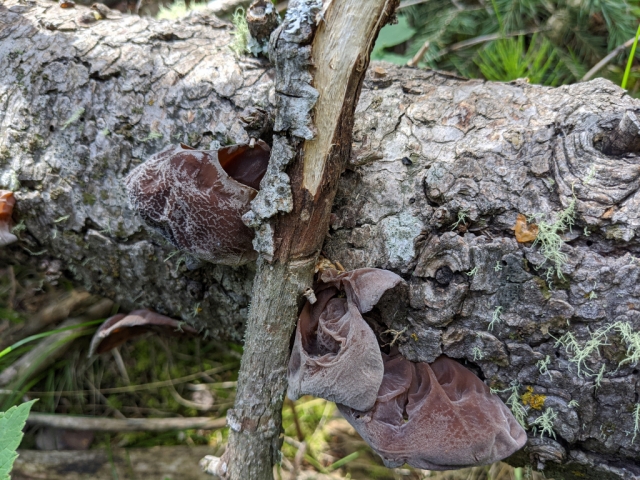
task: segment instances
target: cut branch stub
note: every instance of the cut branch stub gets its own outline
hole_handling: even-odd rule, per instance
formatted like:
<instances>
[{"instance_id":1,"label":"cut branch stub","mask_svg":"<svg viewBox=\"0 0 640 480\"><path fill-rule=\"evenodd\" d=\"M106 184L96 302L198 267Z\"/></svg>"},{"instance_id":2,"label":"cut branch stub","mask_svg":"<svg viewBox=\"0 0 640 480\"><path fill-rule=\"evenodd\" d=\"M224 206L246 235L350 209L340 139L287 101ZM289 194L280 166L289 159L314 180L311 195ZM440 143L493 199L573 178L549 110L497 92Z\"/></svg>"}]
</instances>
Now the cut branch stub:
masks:
<instances>
[{"instance_id":1,"label":"cut branch stub","mask_svg":"<svg viewBox=\"0 0 640 480\"><path fill-rule=\"evenodd\" d=\"M554 150L554 174L562 201L565 208L575 197L577 201L577 208L589 225L601 224L601 219L607 219L606 211L623 201L640 187L640 162L638 156L620 157L606 156L594 147L593 140L597 132L591 128L577 133L573 133L559 139Z\"/></svg>"},{"instance_id":2,"label":"cut branch stub","mask_svg":"<svg viewBox=\"0 0 640 480\"><path fill-rule=\"evenodd\" d=\"M364 412L338 405L340 411L348 421L382 458L388 468L398 467L406 463L414 467L432 470L445 470L489 464L507 457L525 445L528 436L498 396L491 394L489 388L469 370L445 356L440 356L433 364L411 362L394 353L388 356L383 354L385 372L376 403L371 410Z\"/></svg>"},{"instance_id":3,"label":"cut branch stub","mask_svg":"<svg viewBox=\"0 0 640 480\"><path fill-rule=\"evenodd\" d=\"M373 406L382 380L383 366L378 343L375 335L361 315L371 310L386 291L403 281L398 275L385 270L364 268L345 273L329 270L322 273L321 280L315 290L317 301L312 305L307 302L299 318L293 350L288 369L288 395L293 401L306 393L346 405L357 410L367 410ZM341 291L346 292L346 298L338 298Z\"/></svg>"},{"instance_id":4,"label":"cut branch stub","mask_svg":"<svg viewBox=\"0 0 640 480\"><path fill-rule=\"evenodd\" d=\"M220 264L239 265L254 260L257 256L252 247L253 232L242 223L241 217L249 208L250 201L255 197L269 160L269 146L262 141L258 141L253 148L248 145L232 145L216 151L199 151L183 145L168 147L134 169L125 180L130 201L148 225L160 233L177 248L187 252L200 259Z\"/></svg>"},{"instance_id":5,"label":"cut branch stub","mask_svg":"<svg viewBox=\"0 0 640 480\"><path fill-rule=\"evenodd\" d=\"M610 134L604 137L602 141L602 152L608 155L621 155L629 153L636 153L640 152L640 120L637 115L640 115L640 110L626 110L622 118L619 123Z\"/></svg>"},{"instance_id":6,"label":"cut branch stub","mask_svg":"<svg viewBox=\"0 0 640 480\"><path fill-rule=\"evenodd\" d=\"M280 17L273 3L269 0L257 0L251 4L247 11L247 21L249 30L251 37L261 44L267 42L272 32L277 28L280 23Z\"/></svg>"}]
</instances>

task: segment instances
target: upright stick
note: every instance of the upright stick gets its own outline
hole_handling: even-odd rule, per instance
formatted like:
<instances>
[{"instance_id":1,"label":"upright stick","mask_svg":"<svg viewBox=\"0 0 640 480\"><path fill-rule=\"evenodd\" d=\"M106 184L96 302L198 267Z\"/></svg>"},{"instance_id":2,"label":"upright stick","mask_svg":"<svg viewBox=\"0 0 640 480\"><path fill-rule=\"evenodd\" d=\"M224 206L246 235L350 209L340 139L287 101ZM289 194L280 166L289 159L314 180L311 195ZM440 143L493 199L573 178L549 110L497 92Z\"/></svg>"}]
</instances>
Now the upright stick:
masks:
<instances>
[{"instance_id":1,"label":"upright stick","mask_svg":"<svg viewBox=\"0 0 640 480\"><path fill-rule=\"evenodd\" d=\"M328 229L330 213L339 178L350 156L354 113L375 39L381 27L388 22L397 5L396 0L307 0L291 1L285 22L271 36L270 57L276 68L277 102L274 142L269 172L262 183L260 195L245 220L258 231L255 246L261 254L257 264L235 406L227 415L231 431L228 447L217 471L230 480L272 480L273 464L278 460L280 448L281 414L285 390L290 340L301 304L303 291L311 285L316 261Z\"/></svg>"}]
</instances>

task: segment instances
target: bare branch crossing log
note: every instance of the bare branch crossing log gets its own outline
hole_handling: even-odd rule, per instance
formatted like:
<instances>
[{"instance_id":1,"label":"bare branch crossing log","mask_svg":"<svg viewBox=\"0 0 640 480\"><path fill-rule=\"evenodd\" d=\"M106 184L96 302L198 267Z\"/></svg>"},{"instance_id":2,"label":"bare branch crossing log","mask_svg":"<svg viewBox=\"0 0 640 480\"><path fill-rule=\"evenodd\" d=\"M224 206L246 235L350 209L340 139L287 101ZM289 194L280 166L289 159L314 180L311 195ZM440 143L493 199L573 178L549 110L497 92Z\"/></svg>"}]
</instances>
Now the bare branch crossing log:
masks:
<instances>
[{"instance_id":1,"label":"bare branch crossing log","mask_svg":"<svg viewBox=\"0 0 640 480\"><path fill-rule=\"evenodd\" d=\"M281 443L281 413L285 393L290 341L304 298L302 293L312 285L315 265L329 227L330 215L340 176L350 156L354 113L372 48L378 32L394 12L398 0L371 0L364 10L359 0L300 0L290 3L283 24L271 35L270 58L275 65L276 104L273 145L269 168L249 212L244 216L245 222L256 230L254 245L259 254L251 304L249 312L235 404L227 414L231 431L227 448L216 473L231 480L268 480L273 478L273 466L279 462Z\"/></svg>"},{"instance_id":2,"label":"bare branch crossing log","mask_svg":"<svg viewBox=\"0 0 640 480\"><path fill-rule=\"evenodd\" d=\"M471 365L504 399L525 407L530 439L524 450L513 461L544 467L548 477L608 479L632 479L640 477L640 392L637 333L640 329L640 241L640 159L632 152L608 155L600 150L602 140L613 133L626 111L640 108L640 104L611 83L601 79L555 89L518 82L498 84L376 63L369 69L355 115L352 150L346 172L340 179L323 252L347 268L382 267L400 274L409 283L405 298L393 298L394 320L381 311L381 329L402 332L396 341L407 358L428 361L443 353ZM194 263L147 229L127 204L121 180L131 169L169 143L183 141L197 147L248 141L252 136L272 142L275 101L274 71L262 60L235 57L229 49L230 26L204 11L172 23L117 15L85 26L77 19L85 9L60 10L54 2L21 3L9 0L0 7L0 188L15 190L19 242L0 250L0 261L42 266L58 259L77 284L120 303L124 309L149 308L187 321L211 337L242 339L256 266L234 268ZM517 242L514 229L520 213L547 235L536 244ZM545 413L554 435L535 427Z\"/></svg>"}]
</instances>

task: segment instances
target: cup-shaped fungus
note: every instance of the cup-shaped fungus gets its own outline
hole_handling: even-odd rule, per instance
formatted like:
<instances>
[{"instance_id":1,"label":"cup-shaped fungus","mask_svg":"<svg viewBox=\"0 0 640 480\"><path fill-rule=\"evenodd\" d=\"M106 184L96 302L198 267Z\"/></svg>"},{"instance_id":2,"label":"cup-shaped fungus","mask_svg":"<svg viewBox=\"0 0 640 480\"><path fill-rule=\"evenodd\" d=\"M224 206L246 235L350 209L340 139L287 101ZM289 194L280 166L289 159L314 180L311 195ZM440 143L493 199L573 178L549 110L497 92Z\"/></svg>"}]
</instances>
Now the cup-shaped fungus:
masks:
<instances>
[{"instance_id":1,"label":"cup-shaped fungus","mask_svg":"<svg viewBox=\"0 0 640 480\"><path fill-rule=\"evenodd\" d=\"M266 143L259 140L253 147L246 145L232 145L216 151L195 150L183 145L167 147L130 172L125 181L130 201L146 223L162 235L177 248L187 252L200 259L218 264L239 265L253 260L258 256L252 247L253 231L242 223L241 216L248 211L250 202L256 195L268 164L270 149Z\"/></svg>"},{"instance_id":2,"label":"cup-shaped fungus","mask_svg":"<svg viewBox=\"0 0 640 480\"><path fill-rule=\"evenodd\" d=\"M182 322L146 309L134 310L128 314L117 314L107 319L98 329L95 333L92 339L89 350L89 358L95 354L99 354L107 352L131 339L151 331L169 335L196 334L196 330Z\"/></svg>"},{"instance_id":3,"label":"cup-shaped fungus","mask_svg":"<svg viewBox=\"0 0 640 480\"><path fill-rule=\"evenodd\" d=\"M0 247L5 246L17 241L17 237L11 233L10 226L11 228L11 219L13 208L15 204L15 198L13 192L5 190L0 190Z\"/></svg>"},{"instance_id":4,"label":"cup-shaped fungus","mask_svg":"<svg viewBox=\"0 0 640 480\"><path fill-rule=\"evenodd\" d=\"M306 303L299 317L294 344L288 370L288 397L294 400L305 394L315 395L360 410L367 410L374 405L384 372L380 350L375 334L361 315L371 310L386 291L392 288L403 280L391 271L369 268L363 268L341 274L335 270L327 270L322 273L315 289L316 303ZM343 291L347 298L340 298Z\"/></svg>"},{"instance_id":5,"label":"cup-shaped fungus","mask_svg":"<svg viewBox=\"0 0 640 480\"><path fill-rule=\"evenodd\" d=\"M384 377L374 407L368 411L358 411L343 405L338 405L339 410L356 430L382 458L388 468L398 467L406 463L417 468L433 470L446 470L488 464L505 458L524 446L527 439L525 432L502 401L473 373L455 361L442 355L432 364L411 362L394 352L390 355L383 355L384 365Z\"/></svg>"}]
</instances>

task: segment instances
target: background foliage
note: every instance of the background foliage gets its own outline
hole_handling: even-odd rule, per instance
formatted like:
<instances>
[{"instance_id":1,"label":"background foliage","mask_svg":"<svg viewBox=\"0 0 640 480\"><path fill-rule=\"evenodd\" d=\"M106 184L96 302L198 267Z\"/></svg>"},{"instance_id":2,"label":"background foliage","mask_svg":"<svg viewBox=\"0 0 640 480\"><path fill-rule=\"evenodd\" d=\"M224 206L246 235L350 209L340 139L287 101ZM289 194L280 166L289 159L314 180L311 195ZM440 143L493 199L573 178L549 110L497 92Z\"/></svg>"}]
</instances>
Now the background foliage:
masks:
<instances>
[{"instance_id":1,"label":"background foliage","mask_svg":"<svg viewBox=\"0 0 640 480\"><path fill-rule=\"evenodd\" d=\"M399 12L397 25L384 27L372 58L402 64L408 62L427 41L429 46L417 66L455 72L466 77L502 81L526 77L533 83L555 86L580 81L588 71L614 49L634 37L640 14L640 0L432 0L404 1ZM618 84L621 82L630 49L623 49L595 76L603 76ZM635 94L640 87L638 66L632 68L628 88Z\"/></svg>"}]
</instances>

